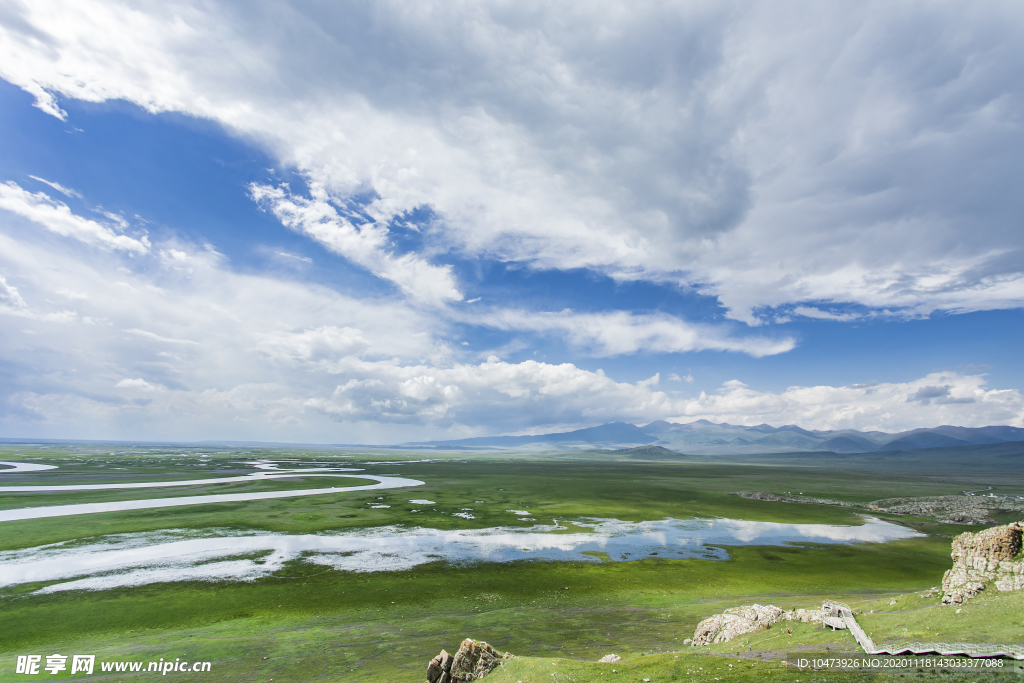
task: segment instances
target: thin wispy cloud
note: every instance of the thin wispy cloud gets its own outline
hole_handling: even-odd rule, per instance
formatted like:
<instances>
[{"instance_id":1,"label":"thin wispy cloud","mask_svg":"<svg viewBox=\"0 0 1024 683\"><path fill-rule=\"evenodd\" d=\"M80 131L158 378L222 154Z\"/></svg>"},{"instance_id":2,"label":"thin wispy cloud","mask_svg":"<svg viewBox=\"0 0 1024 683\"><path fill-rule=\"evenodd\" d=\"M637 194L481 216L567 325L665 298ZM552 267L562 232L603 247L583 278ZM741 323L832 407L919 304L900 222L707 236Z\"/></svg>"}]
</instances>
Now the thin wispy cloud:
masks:
<instances>
[{"instance_id":1,"label":"thin wispy cloud","mask_svg":"<svg viewBox=\"0 0 1024 683\"><path fill-rule=\"evenodd\" d=\"M28 192L12 181L0 184L0 208L16 213L53 232L92 245L141 254L149 251L149 241L145 235L135 238L116 232L109 227L92 220L74 214L66 204L50 197L43 192L33 193Z\"/></svg>"},{"instance_id":2,"label":"thin wispy cloud","mask_svg":"<svg viewBox=\"0 0 1024 683\"><path fill-rule=\"evenodd\" d=\"M756 357L762 357L788 352L797 345L792 337L780 336L775 338L735 331L724 325L699 325L665 314L636 314L626 311L610 311L598 313L577 313L572 311L550 312L534 312L517 309L493 309L487 312L459 317L473 324L511 331L528 331L562 336L571 344L595 356L610 356L640 352L677 353L710 350L743 353Z\"/></svg>"},{"instance_id":3,"label":"thin wispy cloud","mask_svg":"<svg viewBox=\"0 0 1024 683\"><path fill-rule=\"evenodd\" d=\"M197 346L201 345L193 340L169 338L148 331L137 329L129 329L124 332L147 339L165 343Z\"/></svg>"},{"instance_id":4,"label":"thin wispy cloud","mask_svg":"<svg viewBox=\"0 0 1024 683\"><path fill-rule=\"evenodd\" d=\"M50 187L66 196L81 199L82 195L76 191L65 187L59 184L30 174L29 177Z\"/></svg>"}]
</instances>

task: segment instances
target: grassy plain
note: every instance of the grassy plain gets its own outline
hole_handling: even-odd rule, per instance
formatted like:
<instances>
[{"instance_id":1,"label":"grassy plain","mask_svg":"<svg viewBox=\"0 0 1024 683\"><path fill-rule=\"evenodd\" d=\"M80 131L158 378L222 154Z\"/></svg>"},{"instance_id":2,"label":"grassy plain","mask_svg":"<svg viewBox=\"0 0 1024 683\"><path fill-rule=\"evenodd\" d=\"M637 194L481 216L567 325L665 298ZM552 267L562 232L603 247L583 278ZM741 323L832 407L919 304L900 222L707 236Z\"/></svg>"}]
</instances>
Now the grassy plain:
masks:
<instances>
[{"instance_id":1,"label":"grassy plain","mask_svg":"<svg viewBox=\"0 0 1024 683\"><path fill-rule=\"evenodd\" d=\"M828 597L874 612L861 621L878 643L923 638L923 627L952 617L918 594L938 583L949 564L949 538L968 529L919 518L888 517L926 533L925 537L882 544L729 547L729 561L650 559L638 561L481 563L457 567L438 562L401 572L349 573L294 561L270 578L249 582L181 582L102 591L35 594L41 583L0 588L0 681L30 679L13 674L16 654L87 653L106 659L213 661L207 681L422 681L426 661L443 647L452 651L464 637L475 637L520 656L492 675L495 681L714 680L890 680L889 674L815 674L815 678L764 659L792 649L852 648L850 636L800 625L784 638L778 632L697 652L682 644L700 620L727 607L759 601L786 607L811 607ZM34 449L18 446L0 452L0 458L59 464L58 470L0 477L0 485L229 476L252 471L237 463L255 458L290 458L364 468L370 474L397 474L426 482L421 487L0 523L0 551L110 534L167 529L221 528L303 533L397 524L445 529L521 526L591 517L636 521L696 516L799 523L858 524L861 519L845 508L747 500L731 494L741 490L787 491L859 502L898 496L953 494L980 483L975 473L922 474L897 465L868 469L834 458L782 460L682 458L678 461L623 460L605 456L420 455L259 449L165 449L151 447L115 450L99 446ZM985 596L954 625L963 641L1021 642L1019 596ZM182 489L147 489L143 497L323 486L323 478L303 481L244 483ZM0 508L92 501L97 494L0 494ZM615 668L593 662L611 651L625 658ZM102 493L108 501L141 496L122 491ZM464 507L473 507L473 521L451 516ZM520 521L511 510L528 510L536 521ZM1021 482L1002 476L997 485L1013 488ZM122 680L125 676L96 674L94 680ZM420 497L436 502L428 506L407 503Z\"/></svg>"}]
</instances>

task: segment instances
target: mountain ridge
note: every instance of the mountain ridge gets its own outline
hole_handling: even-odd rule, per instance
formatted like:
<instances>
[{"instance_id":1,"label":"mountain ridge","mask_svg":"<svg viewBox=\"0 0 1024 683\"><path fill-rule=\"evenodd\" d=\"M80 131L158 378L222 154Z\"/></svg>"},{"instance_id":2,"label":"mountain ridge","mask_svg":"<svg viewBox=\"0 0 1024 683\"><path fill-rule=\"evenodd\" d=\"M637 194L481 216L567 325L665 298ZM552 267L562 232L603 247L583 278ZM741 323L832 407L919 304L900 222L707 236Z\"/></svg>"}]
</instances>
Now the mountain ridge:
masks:
<instances>
[{"instance_id":1,"label":"mountain ridge","mask_svg":"<svg viewBox=\"0 0 1024 683\"><path fill-rule=\"evenodd\" d=\"M674 423L660 419L643 426L624 422L613 422L572 431L533 435L478 437L462 439L404 443L398 447L413 448L502 450L508 449L527 450L620 450L626 448L655 447L697 455L799 452L868 453L872 452L961 447L1024 441L1024 429L1002 425L971 428L948 425L892 433L846 429L838 430L808 430L792 424L775 427L764 423L750 426L715 423L702 419L687 423Z\"/></svg>"}]
</instances>

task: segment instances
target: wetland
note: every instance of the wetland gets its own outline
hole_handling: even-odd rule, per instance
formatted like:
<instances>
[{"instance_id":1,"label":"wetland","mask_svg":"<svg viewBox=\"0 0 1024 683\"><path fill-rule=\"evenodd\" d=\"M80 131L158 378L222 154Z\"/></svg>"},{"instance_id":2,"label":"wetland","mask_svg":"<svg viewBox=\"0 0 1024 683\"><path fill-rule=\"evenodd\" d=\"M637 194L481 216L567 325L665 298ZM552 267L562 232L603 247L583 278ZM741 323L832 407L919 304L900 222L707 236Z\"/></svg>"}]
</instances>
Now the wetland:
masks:
<instances>
[{"instance_id":1,"label":"wetland","mask_svg":"<svg viewBox=\"0 0 1024 683\"><path fill-rule=\"evenodd\" d=\"M606 456L436 454L428 461L402 453L364 453L334 449L223 449L89 444L6 448L0 460L57 467L0 474L0 487L167 482L166 488L2 492L0 510L184 496L240 495L322 488L314 472L291 478L249 478L255 461L291 467L348 468L350 474L415 480L417 485L41 518L0 522L0 680L15 680L14 655L26 652L89 652L101 657L183 657L215 663L206 680L418 681L435 653L472 636L519 656L496 681L517 670L520 680L551 680L552 666L578 681L604 680L596 660L612 651L623 656L623 671L648 671L653 680L701 680L716 667L696 664L727 652L696 652L682 644L700 620L725 608L760 601L791 607L814 607L825 597L884 612L891 599L930 590L949 566L950 537L976 527L905 515L860 515L855 508L746 499L732 494L748 490L787 492L859 504L886 498L957 495L975 483L1013 494L1018 481L953 469L929 476L897 466L845 471L836 458L787 462L776 459L647 461ZM789 647L850 647L842 638L800 624ZM995 624L977 617L994 639L1024 632L1012 616ZM868 621L899 636L906 620ZM174 488L174 481L234 479ZM779 652L778 642L761 645L758 653ZM798 679L778 665L773 676Z\"/></svg>"}]
</instances>

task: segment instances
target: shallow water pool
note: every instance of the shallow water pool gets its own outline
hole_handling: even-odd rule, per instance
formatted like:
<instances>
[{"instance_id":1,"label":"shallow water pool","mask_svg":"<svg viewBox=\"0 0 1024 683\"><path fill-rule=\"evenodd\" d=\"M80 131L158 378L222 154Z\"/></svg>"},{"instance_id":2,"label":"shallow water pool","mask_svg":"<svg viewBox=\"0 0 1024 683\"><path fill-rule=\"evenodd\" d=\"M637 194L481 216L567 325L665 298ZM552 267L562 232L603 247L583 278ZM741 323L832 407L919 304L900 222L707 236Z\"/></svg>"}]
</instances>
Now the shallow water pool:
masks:
<instances>
[{"instance_id":1,"label":"shallow water pool","mask_svg":"<svg viewBox=\"0 0 1024 683\"><path fill-rule=\"evenodd\" d=\"M796 543L824 543L883 542L920 536L915 530L866 516L862 525L789 524L726 519L672 519L632 522L609 519L586 519L562 524L459 530L443 530L394 526L335 533L292 535L268 533L241 533L225 529L212 529L199 533L181 530L107 536L94 543L68 542L0 553L0 587L35 582L58 582L41 590L47 592L81 589L93 590L171 581L196 580L251 580L271 575L295 559L344 571L362 572L403 570L435 561L458 563L529 560L598 562L603 555L617 562L650 558L726 560L728 545L786 545Z\"/></svg>"}]
</instances>

